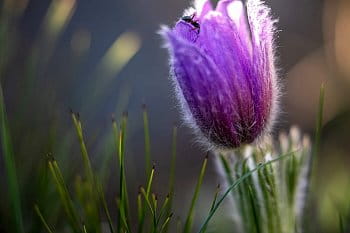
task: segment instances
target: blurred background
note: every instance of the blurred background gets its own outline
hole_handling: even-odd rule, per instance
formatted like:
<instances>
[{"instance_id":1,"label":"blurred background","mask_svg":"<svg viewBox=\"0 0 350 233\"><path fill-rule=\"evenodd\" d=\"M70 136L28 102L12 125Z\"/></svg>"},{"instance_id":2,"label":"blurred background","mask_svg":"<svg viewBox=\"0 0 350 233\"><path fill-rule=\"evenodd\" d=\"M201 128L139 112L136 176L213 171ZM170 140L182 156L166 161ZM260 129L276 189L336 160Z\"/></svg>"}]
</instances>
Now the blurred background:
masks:
<instances>
[{"instance_id":1,"label":"blurred background","mask_svg":"<svg viewBox=\"0 0 350 233\"><path fill-rule=\"evenodd\" d=\"M152 160L157 167L156 190L165 196L170 163L172 130L174 125L178 126L178 151L175 190L175 206L188 206L205 153L194 141L190 130L182 125L178 109L169 78L167 54L157 33L161 24L173 25L190 3L184 0L92 0L88 1L68 0L1 0L0 37L0 76L14 151L24 215L32 216L33 203L50 199L33 187L40 186L40 167L45 166L45 155L50 152L60 162L68 179L81 169L78 144L69 113L70 109L79 113L83 124L86 141L95 167L105 166L107 159L115 152L111 150L111 119L113 114L118 122L124 112L128 112L128 123L126 159L130 190L136 197L138 185L144 181L144 141L142 105L146 104L149 117ZM315 202L318 206L312 214L320 229L316 232L338 232L339 211L346 211L350 203L350 135L350 0L345 0L271 0L267 2L278 21L277 53L280 81L283 87L281 116L275 129L276 134L296 124L306 133L313 135L316 117L319 89L322 82L326 83L325 121L320 155L317 164ZM4 161L0 158L0 184L1 190L0 231L6 232L9 228L7 220L10 207L6 198ZM199 203L209 203L218 181L213 163L210 163ZM36 229L35 216L25 224L27 229ZM116 191L111 188L107 197L113 201ZM196 218L199 222L202 218L200 210ZM108 183L113 184L117 179L112 177ZM174 213L181 216L181 209ZM104 169L113 169L113 164Z\"/></svg>"}]
</instances>

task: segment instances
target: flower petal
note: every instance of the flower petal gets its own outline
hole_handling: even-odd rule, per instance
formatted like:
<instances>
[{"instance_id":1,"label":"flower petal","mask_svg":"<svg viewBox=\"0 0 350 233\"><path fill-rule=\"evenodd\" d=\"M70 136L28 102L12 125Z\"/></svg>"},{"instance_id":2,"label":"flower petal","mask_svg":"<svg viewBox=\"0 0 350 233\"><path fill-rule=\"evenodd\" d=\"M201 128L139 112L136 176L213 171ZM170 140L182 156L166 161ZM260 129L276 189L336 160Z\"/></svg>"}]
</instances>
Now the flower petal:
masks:
<instances>
[{"instance_id":1,"label":"flower petal","mask_svg":"<svg viewBox=\"0 0 350 233\"><path fill-rule=\"evenodd\" d=\"M247 19L247 15L244 4L239 0L221 0L220 2L219 0L217 7L216 6L216 11L220 12L224 15L230 18L236 26L242 39L248 45L251 43L250 32L250 28ZM248 46L249 50L251 54L251 50L250 46Z\"/></svg>"},{"instance_id":2,"label":"flower petal","mask_svg":"<svg viewBox=\"0 0 350 233\"><path fill-rule=\"evenodd\" d=\"M276 101L278 93L276 71L274 63L273 39L275 28L274 30L274 25L276 21L271 18L270 13L270 9L264 5L260 0L248 0L247 3L248 18L252 34L252 45L253 63L256 64L254 71L256 75L260 76L266 88L264 88L265 92L264 91L265 98L271 99L272 106L266 106L265 112L276 112L277 108ZM277 114L270 114L271 116L275 116ZM268 119L271 121L274 119Z\"/></svg>"},{"instance_id":3,"label":"flower petal","mask_svg":"<svg viewBox=\"0 0 350 233\"><path fill-rule=\"evenodd\" d=\"M241 144L241 139L235 123L239 118L236 107L238 103L235 95L232 95L232 91L226 77L217 67L213 60L209 57L199 48L194 45L189 43L182 39L172 32L168 31L162 35L169 41L172 69L182 97L187 101L180 101L187 104L195 122L198 127L204 135L217 145L225 147L236 147Z\"/></svg>"},{"instance_id":4,"label":"flower petal","mask_svg":"<svg viewBox=\"0 0 350 233\"><path fill-rule=\"evenodd\" d=\"M236 97L236 106L230 106L239 112L239 117L236 121L236 126L240 133L240 134L245 135L245 140L249 141L257 135L259 130L255 127L261 127L263 119L261 117L260 109L263 104L261 94L260 77L254 75L253 71L254 67L246 43L241 39L238 31L234 24L232 24L228 18L218 13L213 13L203 20L199 37L196 43L205 50L205 51L214 61L218 68L226 77L230 90Z\"/></svg>"},{"instance_id":5,"label":"flower petal","mask_svg":"<svg viewBox=\"0 0 350 233\"><path fill-rule=\"evenodd\" d=\"M201 20L208 12L213 10L212 4L211 4L210 0L195 0L194 5L195 5L196 13L196 17L199 19L197 20Z\"/></svg>"},{"instance_id":6,"label":"flower petal","mask_svg":"<svg viewBox=\"0 0 350 233\"><path fill-rule=\"evenodd\" d=\"M176 24L173 30L174 32L175 33L182 38L190 42L194 42L197 40L198 36L198 30L188 23L180 19Z\"/></svg>"}]
</instances>

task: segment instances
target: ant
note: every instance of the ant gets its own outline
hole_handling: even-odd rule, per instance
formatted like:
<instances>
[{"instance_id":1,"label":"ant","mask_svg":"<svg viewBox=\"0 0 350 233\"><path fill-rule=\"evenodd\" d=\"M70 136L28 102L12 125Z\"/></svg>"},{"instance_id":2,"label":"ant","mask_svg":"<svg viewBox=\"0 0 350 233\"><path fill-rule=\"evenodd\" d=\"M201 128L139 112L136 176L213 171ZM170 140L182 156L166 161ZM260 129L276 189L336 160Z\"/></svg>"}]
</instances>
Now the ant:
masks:
<instances>
[{"instance_id":1,"label":"ant","mask_svg":"<svg viewBox=\"0 0 350 233\"><path fill-rule=\"evenodd\" d=\"M184 16L180 19L190 24L195 28L193 29L198 29L198 34L200 30L200 25L198 21L196 20L194 20L195 14L190 15L192 16Z\"/></svg>"}]
</instances>

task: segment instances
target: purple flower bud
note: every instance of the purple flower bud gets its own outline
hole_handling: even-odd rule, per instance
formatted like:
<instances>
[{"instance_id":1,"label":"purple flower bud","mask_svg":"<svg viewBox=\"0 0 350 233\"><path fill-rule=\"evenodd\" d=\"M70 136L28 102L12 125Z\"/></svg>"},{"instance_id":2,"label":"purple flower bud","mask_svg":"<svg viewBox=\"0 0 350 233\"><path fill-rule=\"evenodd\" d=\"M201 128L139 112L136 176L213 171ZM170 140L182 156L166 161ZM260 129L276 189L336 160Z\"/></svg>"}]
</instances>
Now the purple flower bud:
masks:
<instances>
[{"instance_id":1,"label":"purple flower bud","mask_svg":"<svg viewBox=\"0 0 350 233\"><path fill-rule=\"evenodd\" d=\"M210 146L223 149L231 149L247 143L252 143L258 138L269 132L277 111L278 89L274 64L273 44L274 22L270 16L270 10L259 0L246 0L246 4L238 0L220 0L214 10L209 0L197 0L195 9L191 9L178 21L173 29L164 26L161 31L161 35L165 38L166 46L169 50L170 56L171 72L185 121L193 127L200 138L205 140Z\"/></svg>"}]
</instances>

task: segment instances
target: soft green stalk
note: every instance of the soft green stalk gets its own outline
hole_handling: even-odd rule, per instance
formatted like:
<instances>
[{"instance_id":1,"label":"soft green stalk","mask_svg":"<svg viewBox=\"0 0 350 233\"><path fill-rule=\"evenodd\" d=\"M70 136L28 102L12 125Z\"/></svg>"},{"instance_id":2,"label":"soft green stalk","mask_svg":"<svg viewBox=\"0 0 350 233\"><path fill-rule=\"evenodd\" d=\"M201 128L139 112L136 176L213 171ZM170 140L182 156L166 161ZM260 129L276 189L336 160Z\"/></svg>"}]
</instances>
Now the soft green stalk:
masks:
<instances>
[{"instance_id":1,"label":"soft green stalk","mask_svg":"<svg viewBox=\"0 0 350 233\"><path fill-rule=\"evenodd\" d=\"M170 196L172 197L174 190L175 172L176 163L177 145L177 127L175 126L173 127L172 140L172 153L170 167L169 187Z\"/></svg>"},{"instance_id":2,"label":"soft green stalk","mask_svg":"<svg viewBox=\"0 0 350 233\"><path fill-rule=\"evenodd\" d=\"M125 230L130 231L128 222L129 220L129 205L127 188L125 172L125 141L126 135L127 117L125 113L122 118L120 132L119 130L119 135L115 135L115 139L117 144L118 155L119 167L119 193L119 207L118 228L118 232L122 232ZM118 131L114 130L115 133L118 133ZM125 229L123 231L123 224Z\"/></svg>"},{"instance_id":3,"label":"soft green stalk","mask_svg":"<svg viewBox=\"0 0 350 233\"><path fill-rule=\"evenodd\" d=\"M16 172L16 168L13 150L12 146L10 133L9 126L7 120L5 106L1 83L0 86L0 111L1 141L4 160L8 185L8 194L10 199L11 209L13 220L12 218L13 223L12 223L15 227L15 232L20 233L24 232L22 216L21 204L20 195L17 176Z\"/></svg>"},{"instance_id":4,"label":"soft green stalk","mask_svg":"<svg viewBox=\"0 0 350 233\"><path fill-rule=\"evenodd\" d=\"M190 233L192 228L194 213L194 208L198 198L199 193L202 183L205 173L207 165L208 157L207 155L206 158L205 158L201 169L195 189L190 206L186 220L184 228L183 233Z\"/></svg>"},{"instance_id":5,"label":"soft green stalk","mask_svg":"<svg viewBox=\"0 0 350 233\"><path fill-rule=\"evenodd\" d=\"M153 227L153 232L156 233L157 229L158 222L157 219L157 215L158 201L157 196L153 193L152 192L151 199L152 203L151 203L153 207L154 212L153 219L153 224L152 229Z\"/></svg>"},{"instance_id":6,"label":"soft green stalk","mask_svg":"<svg viewBox=\"0 0 350 233\"><path fill-rule=\"evenodd\" d=\"M225 199L230 193L230 192L242 183L248 178L255 172L265 167L270 164L274 163L280 160L290 156L292 153L287 153L287 154L279 156L277 158L264 163L259 164L254 168L248 172L238 178L233 184L229 186L223 195L217 202L208 215L201 227L199 231L199 233L203 233L207 226L209 222L212 218L222 203Z\"/></svg>"},{"instance_id":7,"label":"soft green stalk","mask_svg":"<svg viewBox=\"0 0 350 233\"><path fill-rule=\"evenodd\" d=\"M90 232L92 230L96 232L100 232L101 230L99 216L99 205L100 199L97 185L95 181L95 176L91 164L86 145L84 140L82 127L81 122L78 115L71 113L73 121L76 131L80 145L81 153L84 167L85 175L87 179L87 189L85 193L84 191L84 196L87 201L84 201L84 205L87 221L87 228Z\"/></svg>"},{"instance_id":8,"label":"soft green stalk","mask_svg":"<svg viewBox=\"0 0 350 233\"><path fill-rule=\"evenodd\" d=\"M220 160L224 169L225 175L226 175L226 179L228 180L229 185L232 185L234 181L232 176L232 172L230 166L227 161L225 157L221 154L218 156L220 156Z\"/></svg>"},{"instance_id":9,"label":"soft green stalk","mask_svg":"<svg viewBox=\"0 0 350 233\"><path fill-rule=\"evenodd\" d=\"M215 192L213 200L211 205L210 210L209 212L213 211L213 209L217 201L218 196L220 191L220 185L218 185ZM206 231L207 226L205 226L203 230L203 233Z\"/></svg>"},{"instance_id":10,"label":"soft green stalk","mask_svg":"<svg viewBox=\"0 0 350 233\"><path fill-rule=\"evenodd\" d=\"M170 214L166 219L161 227L160 233L166 232L166 230L172 217L172 214Z\"/></svg>"},{"instance_id":11,"label":"soft green stalk","mask_svg":"<svg viewBox=\"0 0 350 233\"><path fill-rule=\"evenodd\" d=\"M48 233L53 233L53 232L47 223L40 210L37 204L36 206L35 204L34 209L36 213L40 219L45 228Z\"/></svg>"},{"instance_id":12,"label":"soft green stalk","mask_svg":"<svg viewBox=\"0 0 350 233\"><path fill-rule=\"evenodd\" d=\"M105 197L105 194L103 192L103 188L101 183L98 183L98 191L100 198L100 203L102 204L104 212L105 212L108 222L110 230L111 233L113 233L115 232L112 220L110 214Z\"/></svg>"},{"instance_id":13,"label":"soft green stalk","mask_svg":"<svg viewBox=\"0 0 350 233\"><path fill-rule=\"evenodd\" d=\"M155 201L154 198L155 198L154 194L151 195L151 189L153 181L153 179L155 171L155 167L153 166L151 171L150 172L145 193L145 196L148 198L145 198L146 202L148 205L151 211L153 225L153 229L156 229L156 208L157 208L154 202ZM144 217L143 218L146 216L146 209L144 208L142 213ZM149 200L151 196L151 199L152 197L151 201Z\"/></svg>"},{"instance_id":14,"label":"soft green stalk","mask_svg":"<svg viewBox=\"0 0 350 233\"><path fill-rule=\"evenodd\" d=\"M143 212L143 206L141 193L139 192L137 196L137 205L138 221L138 226L139 226L138 228L139 232L141 228L142 229L144 218L142 210Z\"/></svg>"},{"instance_id":15,"label":"soft green stalk","mask_svg":"<svg viewBox=\"0 0 350 233\"><path fill-rule=\"evenodd\" d=\"M277 233L281 232L280 219L279 207L278 204L275 183L274 179L275 179L272 166L270 165L258 171L259 181L260 184L266 184L261 186L264 202L264 206L266 210L266 217L269 221L267 223L267 228L269 233Z\"/></svg>"},{"instance_id":16,"label":"soft green stalk","mask_svg":"<svg viewBox=\"0 0 350 233\"><path fill-rule=\"evenodd\" d=\"M175 178L176 157L177 153L177 126L173 126L172 137L171 156L170 168L169 185L169 204L167 205L166 214L169 215L170 215L173 203L174 190ZM163 232L168 232L168 224L166 224L164 230L163 228Z\"/></svg>"},{"instance_id":17,"label":"soft green stalk","mask_svg":"<svg viewBox=\"0 0 350 233\"><path fill-rule=\"evenodd\" d=\"M92 169L90 160L88 154L86 146L84 140L83 136L83 132L80 120L77 117L75 113L74 115L73 111L71 114L78 138L79 140L82 157L85 171L85 173L87 177L89 183L93 186L94 181L94 177Z\"/></svg>"},{"instance_id":18,"label":"soft green stalk","mask_svg":"<svg viewBox=\"0 0 350 233\"><path fill-rule=\"evenodd\" d=\"M149 124L148 115L146 107L146 105L143 105L143 115L144 133L145 147L145 151L146 173L146 177L148 176L151 171L151 153L150 148L151 146L150 141Z\"/></svg>"},{"instance_id":19,"label":"soft green stalk","mask_svg":"<svg viewBox=\"0 0 350 233\"><path fill-rule=\"evenodd\" d=\"M149 175L149 178L147 184L146 193L147 197L149 197L153 181L153 180L155 169L154 165Z\"/></svg>"},{"instance_id":20,"label":"soft green stalk","mask_svg":"<svg viewBox=\"0 0 350 233\"><path fill-rule=\"evenodd\" d=\"M110 170L111 161L113 160L116 151L114 147L115 141L113 130L113 128L112 129L112 130L107 133L105 138L100 140L104 141L100 148L105 156L103 156L103 160L100 167L99 168L99 173L98 171L100 181L105 187L107 181L111 174L111 168ZM115 121L116 120L112 119L112 128Z\"/></svg>"},{"instance_id":21,"label":"soft green stalk","mask_svg":"<svg viewBox=\"0 0 350 233\"><path fill-rule=\"evenodd\" d=\"M307 178L308 180L312 181L313 177L312 176L312 172L314 171L314 167L316 167L316 162L317 156L319 153L321 136L322 132L323 118L324 107L325 93L325 84L323 83L321 84L319 95L318 112L316 122L316 129L314 139L315 140L312 148L312 152L311 157L309 163L309 167L310 167L308 171ZM309 226L309 224L304 220L302 224L304 225L302 226ZM310 186L308 186L306 192L306 196L310 191Z\"/></svg>"},{"instance_id":22,"label":"soft green stalk","mask_svg":"<svg viewBox=\"0 0 350 233\"><path fill-rule=\"evenodd\" d=\"M139 233L143 232L145 218L146 216L146 210L145 206L142 201L142 199L141 198L138 202L139 213L138 232ZM149 174L148 181L147 179L147 184L145 194L147 198L146 201L149 201L149 198L153 181L154 174L155 170L155 167L153 166ZM154 214L152 212L152 214L154 218Z\"/></svg>"},{"instance_id":23,"label":"soft green stalk","mask_svg":"<svg viewBox=\"0 0 350 233\"><path fill-rule=\"evenodd\" d=\"M55 182L62 204L73 231L77 233L81 232L81 230L79 222L79 218L74 208L73 203L61 173L56 161L48 161L48 165Z\"/></svg>"},{"instance_id":24,"label":"soft green stalk","mask_svg":"<svg viewBox=\"0 0 350 233\"><path fill-rule=\"evenodd\" d=\"M319 99L318 111L316 123L315 140L313 148L312 159L315 159L319 151L321 135L322 131L323 119L324 106L325 92L325 85L324 82L321 86L320 90Z\"/></svg>"},{"instance_id":25,"label":"soft green stalk","mask_svg":"<svg viewBox=\"0 0 350 233\"><path fill-rule=\"evenodd\" d=\"M251 214L250 219L254 221L251 221L251 223L252 229L248 232L251 232L262 233L263 225L262 227L262 222L261 209L263 208L259 208L260 203L257 202L259 202L259 198L257 193L257 189L260 188L254 184L253 178L254 174L250 176L243 182L243 184L247 192L248 202L250 207L250 211L249 213ZM251 170L250 169L247 163L243 163L243 174L247 173Z\"/></svg>"},{"instance_id":26,"label":"soft green stalk","mask_svg":"<svg viewBox=\"0 0 350 233\"><path fill-rule=\"evenodd\" d=\"M155 217L156 213L155 215L155 209L154 211L153 206L149 199L149 197L146 192L144 188L142 187L141 186L140 190L144 198L149 209L150 209L153 220L157 217Z\"/></svg>"},{"instance_id":27,"label":"soft green stalk","mask_svg":"<svg viewBox=\"0 0 350 233\"><path fill-rule=\"evenodd\" d=\"M220 191L220 184L219 184L216 189L213 200L210 210L211 211L212 211L217 201L218 196Z\"/></svg>"},{"instance_id":28,"label":"soft green stalk","mask_svg":"<svg viewBox=\"0 0 350 233\"><path fill-rule=\"evenodd\" d=\"M158 224L163 216L163 214L167 212L168 207L170 199L170 198L169 194L168 194L165 199L163 203L163 204L160 209L158 218L157 219L157 224Z\"/></svg>"}]
</instances>

